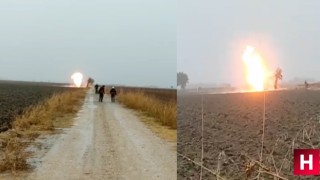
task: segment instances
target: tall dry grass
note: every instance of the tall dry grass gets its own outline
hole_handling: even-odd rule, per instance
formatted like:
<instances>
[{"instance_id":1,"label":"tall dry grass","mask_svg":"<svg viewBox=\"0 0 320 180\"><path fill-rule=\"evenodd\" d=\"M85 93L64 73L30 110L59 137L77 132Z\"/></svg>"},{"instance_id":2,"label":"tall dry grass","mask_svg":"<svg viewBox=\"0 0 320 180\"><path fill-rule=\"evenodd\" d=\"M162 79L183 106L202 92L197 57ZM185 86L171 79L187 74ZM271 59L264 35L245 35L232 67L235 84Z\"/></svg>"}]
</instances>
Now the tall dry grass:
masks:
<instances>
[{"instance_id":1,"label":"tall dry grass","mask_svg":"<svg viewBox=\"0 0 320 180\"><path fill-rule=\"evenodd\" d=\"M64 121L67 119L63 117L69 117L77 112L80 108L83 102L86 93L86 89L78 89L80 90L68 91L56 94L39 104L35 106L30 107L20 116L15 119L12 125L12 129L6 132L0 133L0 172L7 171L9 170L14 173L18 170L26 169L28 166L26 160L29 155L25 150L25 149L34 139L40 135L45 133L52 132L55 128L59 127L59 121L63 120Z\"/></svg>"},{"instance_id":2,"label":"tall dry grass","mask_svg":"<svg viewBox=\"0 0 320 180\"><path fill-rule=\"evenodd\" d=\"M24 112L22 116L16 118L12 125L13 129L20 131L33 130L54 130L54 123L57 118L70 114L77 112L85 95L85 90L79 88L79 90L64 92L60 94L55 94L47 100L35 106L29 108Z\"/></svg>"},{"instance_id":3,"label":"tall dry grass","mask_svg":"<svg viewBox=\"0 0 320 180\"><path fill-rule=\"evenodd\" d=\"M161 123L162 125L172 127L170 128L176 129L177 127L176 114L176 99L171 100L163 101L157 98L147 94L141 91L136 91L132 92L128 91L130 92L123 92L118 96L118 100L125 105L130 108L137 110L139 110L145 113L149 116L153 117Z\"/></svg>"},{"instance_id":4,"label":"tall dry grass","mask_svg":"<svg viewBox=\"0 0 320 180\"><path fill-rule=\"evenodd\" d=\"M1 133L0 136L0 145L1 143L0 152L0 172L6 171L9 170L14 173L16 170L20 170L26 168L27 166L26 162L26 158L29 157L27 153L23 151L26 144L22 142L18 135L14 133Z\"/></svg>"}]
</instances>

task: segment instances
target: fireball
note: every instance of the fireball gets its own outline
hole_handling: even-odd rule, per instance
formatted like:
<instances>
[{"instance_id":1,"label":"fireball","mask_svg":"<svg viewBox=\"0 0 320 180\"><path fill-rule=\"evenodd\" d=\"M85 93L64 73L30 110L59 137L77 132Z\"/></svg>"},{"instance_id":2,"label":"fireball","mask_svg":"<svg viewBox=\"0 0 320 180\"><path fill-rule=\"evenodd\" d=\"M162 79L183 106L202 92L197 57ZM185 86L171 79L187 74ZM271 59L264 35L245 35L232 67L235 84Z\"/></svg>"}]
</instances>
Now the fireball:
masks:
<instances>
[{"instance_id":1,"label":"fireball","mask_svg":"<svg viewBox=\"0 0 320 180\"><path fill-rule=\"evenodd\" d=\"M251 87L252 89L250 90L259 91L263 91L265 87L264 88L264 84L266 76L266 70L264 65L263 60L259 53L251 46L247 46L245 51L243 54L242 58L245 63L246 67L246 76L247 82Z\"/></svg>"},{"instance_id":2,"label":"fireball","mask_svg":"<svg viewBox=\"0 0 320 180\"><path fill-rule=\"evenodd\" d=\"M74 73L71 77L71 78L74 82L74 85L77 87L81 87L83 79L83 75L81 73L78 72Z\"/></svg>"}]
</instances>

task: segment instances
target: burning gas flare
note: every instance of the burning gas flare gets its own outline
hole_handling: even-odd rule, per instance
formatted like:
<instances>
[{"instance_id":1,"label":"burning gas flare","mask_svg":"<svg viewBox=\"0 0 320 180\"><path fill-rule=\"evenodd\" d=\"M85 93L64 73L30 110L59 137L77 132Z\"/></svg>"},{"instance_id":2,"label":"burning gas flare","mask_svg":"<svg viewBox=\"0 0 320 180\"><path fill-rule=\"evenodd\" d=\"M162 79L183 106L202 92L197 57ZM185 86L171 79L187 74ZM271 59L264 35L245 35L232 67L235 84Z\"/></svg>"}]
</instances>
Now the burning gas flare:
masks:
<instances>
[{"instance_id":1,"label":"burning gas flare","mask_svg":"<svg viewBox=\"0 0 320 180\"><path fill-rule=\"evenodd\" d=\"M81 73L77 72L75 73L71 76L72 81L73 80L76 87L81 87L83 79L83 75Z\"/></svg>"},{"instance_id":2,"label":"burning gas flare","mask_svg":"<svg viewBox=\"0 0 320 180\"><path fill-rule=\"evenodd\" d=\"M254 47L250 46L247 46L245 51L243 54L242 58L245 63L246 67L247 82L248 82L252 89L252 90L257 91L263 91L264 89L264 83L266 76L266 72L265 67L263 63L263 61L259 53L255 51Z\"/></svg>"}]
</instances>

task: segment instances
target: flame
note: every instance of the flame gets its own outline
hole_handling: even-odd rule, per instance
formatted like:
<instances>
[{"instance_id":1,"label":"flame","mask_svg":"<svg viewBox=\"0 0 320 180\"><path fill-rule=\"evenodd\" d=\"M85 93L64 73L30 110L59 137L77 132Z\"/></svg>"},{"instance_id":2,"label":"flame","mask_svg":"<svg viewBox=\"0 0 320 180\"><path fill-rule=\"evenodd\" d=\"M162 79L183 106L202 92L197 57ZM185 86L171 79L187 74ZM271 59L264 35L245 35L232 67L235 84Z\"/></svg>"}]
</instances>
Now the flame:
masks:
<instances>
[{"instance_id":1,"label":"flame","mask_svg":"<svg viewBox=\"0 0 320 180\"><path fill-rule=\"evenodd\" d=\"M245 51L243 54L242 58L245 63L247 70L247 81L250 86L251 86L252 90L257 91L263 91L265 87L264 88L264 83L266 76L266 71L264 66L263 61L259 53L255 51L254 47L251 46L247 46Z\"/></svg>"},{"instance_id":2,"label":"flame","mask_svg":"<svg viewBox=\"0 0 320 180\"><path fill-rule=\"evenodd\" d=\"M71 76L72 81L73 80L76 87L81 87L83 78L83 75L81 73L77 72L75 73Z\"/></svg>"}]
</instances>

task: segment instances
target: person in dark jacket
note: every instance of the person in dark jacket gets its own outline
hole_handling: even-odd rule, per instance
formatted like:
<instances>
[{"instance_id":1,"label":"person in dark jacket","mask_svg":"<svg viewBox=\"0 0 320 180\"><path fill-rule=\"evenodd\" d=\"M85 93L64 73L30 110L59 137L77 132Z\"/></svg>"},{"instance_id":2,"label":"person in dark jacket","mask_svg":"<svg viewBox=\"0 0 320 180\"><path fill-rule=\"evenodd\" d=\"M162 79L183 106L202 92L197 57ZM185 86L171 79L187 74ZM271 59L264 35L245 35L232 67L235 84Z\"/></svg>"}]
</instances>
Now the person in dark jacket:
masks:
<instances>
[{"instance_id":1,"label":"person in dark jacket","mask_svg":"<svg viewBox=\"0 0 320 180\"><path fill-rule=\"evenodd\" d=\"M116 91L115 87L112 87L110 91L111 101L112 102L114 103L115 101L115 96L117 95L117 91Z\"/></svg>"},{"instance_id":2,"label":"person in dark jacket","mask_svg":"<svg viewBox=\"0 0 320 180\"><path fill-rule=\"evenodd\" d=\"M105 86L101 86L103 87L100 87L99 92L99 102L103 102L103 100L105 92Z\"/></svg>"},{"instance_id":3,"label":"person in dark jacket","mask_svg":"<svg viewBox=\"0 0 320 180\"><path fill-rule=\"evenodd\" d=\"M97 83L95 86L95 93L98 94L99 92L99 85Z\"/></svg>"}]
</instances>

